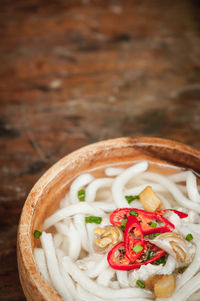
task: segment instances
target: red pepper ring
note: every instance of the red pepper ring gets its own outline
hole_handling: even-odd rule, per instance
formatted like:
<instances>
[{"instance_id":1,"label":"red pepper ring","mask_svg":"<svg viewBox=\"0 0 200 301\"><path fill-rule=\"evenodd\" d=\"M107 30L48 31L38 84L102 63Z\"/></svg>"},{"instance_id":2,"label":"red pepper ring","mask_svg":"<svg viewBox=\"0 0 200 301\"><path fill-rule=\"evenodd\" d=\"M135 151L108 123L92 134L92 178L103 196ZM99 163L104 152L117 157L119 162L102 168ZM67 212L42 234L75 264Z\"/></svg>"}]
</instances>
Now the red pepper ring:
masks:
<instances>
[{"instance_id":1,"label":"red pepper ring","mask_svg":"<svg viewBox=\"0 0 200 301\"><path fill-rule=\"evenodd\" d=\"M143 234L146 235L154 233L160 233L171 232L175 229L174 225L161 215L154 213L148 212L144 210L135 208L119 208L114 211L110 216L110 222L115 226L121 227L120 226L124 219L127 219L130 215L129 211L130 212L131 210L135 211L138 215L136 217L139 222L140 223ZM151 227L152 221L155 221L163 223L165 225L158 227Z\"/></svg>"},{"instance_id":2,"label":"red pepper ring","mask_svg":"<svg viewBox=\"0 0 200 301\"><path fill-rule=\"evenodd\" d=\"M145 261L141 261L144 259L140 258L136 259L137 260L133 263L132 264L126 255L125 251L124 242L120 242L120 243L114 246L109 252L107 256L107 259L109 264L113 269L120 270L128 270L137 269L141 267L143 265L147 265L145 264L151 263L157 260L167 253L161 249L148 242L149 245L156 250L156 255L151 258Z\"/></svg>"},{"instance_id":3,"label":"red pepper ring","mask_svg":"<svg viewBox=\"0 0 200 301\"><path fill-rule=\"evenodd\" d=\"M135 216L130 215L128 218L125 228L124 239L126 256L128 257L131 262L134 262L140 255L144 250L146 243L144 240L144 235L142 232L142 230L140 224Z\"/></svg>"}]
</instances>

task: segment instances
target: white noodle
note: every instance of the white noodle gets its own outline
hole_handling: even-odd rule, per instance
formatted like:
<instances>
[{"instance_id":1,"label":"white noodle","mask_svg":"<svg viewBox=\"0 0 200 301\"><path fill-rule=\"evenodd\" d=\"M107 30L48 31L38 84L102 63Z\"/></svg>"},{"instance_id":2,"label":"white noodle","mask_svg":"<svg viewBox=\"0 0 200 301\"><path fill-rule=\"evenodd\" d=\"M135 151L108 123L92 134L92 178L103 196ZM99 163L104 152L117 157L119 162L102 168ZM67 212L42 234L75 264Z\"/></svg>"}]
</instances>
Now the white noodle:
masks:
<instances>
[{"instance_id":1,"label":"white noodle","mask_svg":"<svg viewBox=\"0 0 200 301\"><path fill-rule=\"evenodd\" d=\"M164 190L166 189L162 186L158 184L152 183L148 183L150 184L143 184L132 188L126 189L124 195L139 195L147 186L151 186L152 188L155 192L159 192Z\"/></svg>"},{"instance_id":2,"label":"white noodle","mask_svg":"<svg viewBox=\"0 0 200 301\"><path fill-rule=\"evenodd\" d=\"M96 179L89 184L85 191L86 195L85 199L86 199L87 202L93 202L95 199L98 188L99 190L102 187L110 187L113 182L113 179L107 178L98 178L100 179Z\"/></svg>"},{"instance_id":3,"label":"white noodle","mask_svg":"<svg viewBox=\"0 0 200 301\"><path fill-rule=\"evenodd\" d=\"M94 177L90 174L82 174L75 179L71 185L69 195L70 193L70 202L74 204L79 202L78 195L78 191L83 188L83 187L87 185L92 181L94 180Z\"/></svg>"},{"instance_id":4,"label":"white noodle","mask_svg":"<svg viewBox=\"0 0 200 301\"><path fill-rule=\"evenodd\" d=\"M108 268L109 264L108 266L107 255L108 254L104 255L102 259L97 263L96 264L95 266L91 268L86 271L87 275L91 278L94 278L100 275L100 273L101 273L107 268Z\"/></svg>"},{"instance_id":5,"label":"white noodle","mask_svg":"<svg viewBox=\"0 0 200 301\"><path fill-rule=\"evenodd\" d=\"M109 285L110 288L116 289L120 289L120 286L118 281L117 280L115 281L111 281Z\"/></svg>"},{"instance_id":6,"label":"white noodle","mask_svg":"<svg viewBox=\"0 0 200 301\"><path fill-rule=\"evenodd\" d=\"M72 262L72 260L68 257L64 257L62 262L65 269L72 277L77 282L88 291L98 297L103 298L112 299L126 298L130 298L134 296L135 298L140 297L144 298L146 297L150 297L151 299L152 294L137 288L115 289L115 290L98 285L96 282L87 277L85 273L78 268L76 264Z\"/></svg>"},{"instance_id":7,"label":"white noodle","mask_svg":"<svg viewBox=\"0 0 200 301\"><path fill-rule=\"evenodd\" d=\"M35 248L34 251L34 257L39 270L46 281L47 283L51 285L51 280L49 276L49 273L47 267L44 251L42 248Z\"/></svg>"},{"instance_id":8,"label":"white noodle","mask_svg":"<svg viewBox=\"0 0 200 301\"><path fill-rule=\"evenodd\" d=\"M189 170L187 175L186 182L186 186L189 198L194 202L200 203L200 197L197 186L197 181L195 175L190 171Z\"/></svg>"},{"instance_id":9,"label":"white noodle","mask_svg":"<svg viewBox=\"0 0 200 301\"><path fill-rule=\"evenodd\" d=\"M78 292L81 299L81 300L86 301L109 301L109 299L105 299L105 296L103 299L95 296L82 288L80 285L77 285L77 292ZM126 299L120 298L120 299L118 298L115 300L120 301L152 301L152 299L140 298L136 298L133 297L129 298L124 298Z\"/></svg>"},{"instance_id":10,"label":"white noodle","mask_svg":"<svg viewBox=\"0 0 200 301\"><path fill-rule=\"evenodd\" d=\"M168 275L172 274L176 267L176 259L170 255L169 255L165 265L161 268L162 269L158 271L157 274L168 274Z\"/></svg>"},{"instance_id":11,"label":"white noodle","mask_svg":"<svg viewBox=\"0 0 200 301\"><path fill-rule=\"evenodd\" d=\"M113 184L112 187L112 191L113 199L116 204L116 205L118 208L129 207L127 204L127 200L125 199L123 189L127 182L132 178L144 172L148 167L148 163L147 161L143 161L143 162L138 163L128 168L124 171L115 179Z\"/></svg>"},{"instance_id":12,"label":"white noodle","mask_svg":"<svg viewBox=\"0 0 200 301\"><path fill-rule=\"evenodd\" d=\"M60 207L59 205L60 209L67 207L70 203L69 192L67 192L65 196L60 202Z\"/></svg>"},{"instance_id":13,"label":"white noodle","mask_svg":"<svg viewBox=\"0 0 200 301\"><path fill-rule=\"evenodd\" d=\"M88 244L89 244L88 240L88 236L85 224L85 218L82 214L78 214L74 216L74 224L76 228L76 229L79 233L79 236L81 240L82 247L87 251L89 251Z\"/></svg>"},{"instance_id":14,"label":"white noodle","mask_svg":"<svg viewBox=\"0 0 200 301\"><path fill-rule=\"evenodd\" d=\"M144 208L142 204L139 200L135 200L129 204L128 205L128 201L126 207L127 207L134 208L132 207L139 209L143 209L144 211Z\"/></svg>"},{"instance_id":15,"label":"white noodle","mask_svg":"<svg viewBox=\"0 0 200 301\"><path fill-rule=\"evenodd\" d=\"M116 270L117 279L118 279L120 286L120 287L125 288L129 287L129 283L128 278L127 271L124 271Z\"/></svg>"},{"instance_id":16,"label":"white noodle","mask_svg":"<svg viewBox=\"0 0 200 301\"><path fill-rule=\"evenodd\" d=\"M67 236L64 236L63 239L62 243L60 247L64 253L66 257L68 254L69 256L69 241Z\"/></svg>"},{"instance_id":17,"label":"white noodle","mask_svg":"<svg viewBox=\"0 0 200 301\"><path fill-rule=\"evenodd\" d=\"M109 281L110 283L111 279L114 275L116 271L113 269L109 267L107 268L102 272L99 275L97 279L97 283L104 286L109 286Z\"/></svg>"},{"instance_id":18,"label":"white noodle","mask_svg":"<svg viewBox=\"0 0 200 301\"><path fill-rule=\"evenodd\" d=\"M151 172L147 172L143 174L143 177L148 180L150 180L150 179L154 181L159 182L169 190L179 204L187 208L196 210L199 214L200 212L200 204L195 203L186 198L178 188L175 184L166 177L156 173Z\"/></svg>"},{"instance_id":19,"label":"white noodle","mask_svg":"<svg viewBox=\"0 0 200 301\"><path fill-rule=\"evenodd\" d=\"M176 184L179 190L181 190L182 194L183 192L185 196L187 195L187 191L186 187L180 184Z\"/></svg>"},{"instance_id":20,"label":"white noodle","mask_svg":"<svg viewBox=\"0 0 200 301\"><path fill-rule=\"evenodd\" d=\"M72 259L76 260L79 256L81 248L81 241L80 236L78 232L74 226L72 222L71 224L68 232L69 244L69 255Z\"/></svg>"},{"instance_id":21,"label":"white noodle","mask_svg":"<svg viewBox=\"0 0 200 301\"><path fill-rule=\"evenodd\" d=\"M120 175L124 170L124 168L109 167L105 169L105 174L106 176L110 176L111 177Z\"/></svg>"},{"instance_id":22,"label":"white noodle","mask_svg":"<svg viewBox=\"0 0 200 301\"><path fill-rule=\"evenodd\" d=\"M84 289L78 284L77 287L77 292L79 297L81 301L104 301L106 300L95 296Z\"/></svg>"},{"instance_id":23,"label":"white noodle","mask_svg":"<svg viewBox=\"0 0 200 301\"><path fill-rule=\"evenodd\" d=\"M167 176L169 177L167 178L174 182L176 183L177 182L185 182L186 180L187 175L188 171L185 171L177 173Z\"/></svg>"},{"instance_id":24,"label":"white noodle","mask_svg":"<svg viewBox=\"0 0 200 301\"><path fill-rule=\"evenodd\" d=\"M164 206L162 207L165 209L171 209L171 205L169 201L164 197L160 194L162 193L157 193L157 194L159 198L162 202Z\"/></svg>"},{"instance_id":25,"label":"white noodle","mask_svg":"<svg viewBox=\"0 0 200 301\"><path fill-rule=\"evenodd\" d=\"M97 226L96 224L88 223L87 222L86 226L88 238L88 248L90 253L94 253L93 242L94 244L94 231L93 231L96 226Z\"/></svg>"},{"instance_id":26,"label":"white noodle","mask_svg":"<svg viewBox=\"0 0 200 301\"><path fill-rule=\"evenodd\" d=\"M103 211L99 209L95 208L91 205L85 202L79 202L81 203L74 204L62 209L57 210L55 213L46 219L43 225L44 231L58 222L66 218L67 217L72 216L76 214L85 214L94 215L103 216Z\"/></svg>"},{"instance_id":27,"label":"white noodle","mask_svg":"<svg viewBox=\"0 0 200 301\"><path fill-rule=\"evenodd\" d=\"M63 266L62 264L62 260L65 255L64 254L61 249L57 249L56 252L58 260L59 266L60 271L63 278L64 282L74 301L78 301L78 295L73 281L69 274L65 271Z\"/></svg>"},{"instance_id":28,"label":"white noodle","mask_svg":"<svg viewBox=\"0 0 200 301\"><path fill-rule=\"evenodd\" d=\"M53 237L55 248L59 248L62 243L63 239L63 235L59 233L56 233Z\"/></svg>"},{"instance_id":29,"label":"white noodle","mask_svg":"<svg viewBox=\"0 0 200 301\"><path fill-rule=\"evenodd\" d=\"M101 202L94 202L93 204L94 208L98 208L102 210L104 210L104 212L111 212L115 210L116 209L117 209L116 205L114 203L110 203L109 201L109 203Z\"/></svg>"},{"instance_id":30,"label":"white noodle","mask_svg":"<svg viewBox=\"0 0 200 301\"><path fill-rule=\"evenodd\" d=\"M53 285L57 291L63 298L64 300L71 301L73 300L69 292L66 287L61 274L59 270L59 267L55 251L55 248L53 243L52 234L43 232L40 238L42 246L43 247L47 262L47 264L49 272Z\"/></svg>"},{"instance_id":31,"label":"white noodle","mask_svg":"<svg viewBox=\"0 0 200 301\"><path fill-rule=\"evenodd\" d=\"M200 291L197 291L196 293L191 296L190 297L190 301L199 301Z\"/></svg>"},{"instance_id":32,"label":"white noodle","mask_svg":"<svg viewBox=\"0 0 200 301\"><path fill-rule=\"evenodd\" d=\"M193 231L198 234L200 233L200 224L195 224L187 222L188 223L181 223L186 227L188 227Z\"/></svg>"},{"instance_id":33,"label":"white noodle","mask_svg":"<svg viewBox=\"0 0 200 301\"><path fill-rule=\"evenodd\" d=\"M181 288L182 287L196 274L200 267L200 236L197 234L191 231L191 229L186 227L182 227L181 226L180 231L185 237L189 232L193 234L193 241L196 245L196 250L195 255L192 262L187 268L184 272L181 277L177 282L177 286L176 284L177 289Z\"/></svg>"},{"instance_id":34,"label":"white noodle","mask_svg":"<svg viewBox=\"0 0 200 301\"><path fill-rule=\"evenodd\" d=\"M55 224L56 231L60 234L67 236L68 236L69 226L68 224L68 227L65 223L61 222L59 222Z\"/></svg>"},{"instance_id":35,"label":"white noodle","mask_svg":"<svg viewBox=\"0 0 200 301\"><path fill-rule=\"evenodd\" d=\"M96 265L97 263L101 261L104 255L97 253L93 253L92 255L90 254L89 256L85 257L82 259L78 259L76 262L76 263L81 270L86 270L87 273L87 270L91 268L92 270Z\"/></svg>"}]
</instances>

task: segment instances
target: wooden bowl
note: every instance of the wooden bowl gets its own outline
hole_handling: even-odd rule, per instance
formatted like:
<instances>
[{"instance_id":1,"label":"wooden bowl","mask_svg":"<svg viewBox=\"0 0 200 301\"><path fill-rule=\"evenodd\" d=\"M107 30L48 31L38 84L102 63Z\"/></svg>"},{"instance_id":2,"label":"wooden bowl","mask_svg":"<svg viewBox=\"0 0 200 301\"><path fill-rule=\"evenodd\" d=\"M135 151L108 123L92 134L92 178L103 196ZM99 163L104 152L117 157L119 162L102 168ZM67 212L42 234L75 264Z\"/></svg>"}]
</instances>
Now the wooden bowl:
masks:
<instances>
[{"instance_id":1,"label":"wooden bowl","mask_svg":"<svg viewBox=\"0 0 200 301\"><path fill-rule=\"evenodd\" d=\"M85 170L91 169L103 165L135 160L146 159L157 162L163 162L189 169L191 169L200 175L200 151L194 149L183 144L173 141L155 138L118 138L97 143L84 147L68 155L59 161L44 174L35 185L31 191L25 203L21 216L18 231L17 250L19 274L22 286L27 300L52 300L57 301L62 299L53 288L48 285L39 271L35 263L33 255L33 248L37 243L33 235L34 229L42 230L42 225L45 218L53 213L57 209L60 199L64 196L72 178L73 178Z\"/></svg>"}]
</instances>

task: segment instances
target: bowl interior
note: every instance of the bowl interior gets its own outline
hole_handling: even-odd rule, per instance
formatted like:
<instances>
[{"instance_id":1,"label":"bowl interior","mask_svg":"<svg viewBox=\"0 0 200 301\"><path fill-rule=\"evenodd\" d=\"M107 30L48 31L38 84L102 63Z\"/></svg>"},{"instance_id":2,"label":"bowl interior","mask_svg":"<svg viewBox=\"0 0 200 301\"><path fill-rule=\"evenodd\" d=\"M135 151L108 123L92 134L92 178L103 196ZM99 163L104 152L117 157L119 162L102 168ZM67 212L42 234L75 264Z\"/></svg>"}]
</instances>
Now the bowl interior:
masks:
<instances>
[{"instance_id":1,"label":"bowl interior","mask_svg":"<svg viewBox=\"0 0 200 301\"><path fill-rule=\"evenodd\" d=\"M62 300L59 296L45 281L39 272L35 264L33 256L33 248L39 245L39 240L34 239L33 233L35 229L42 231L42 226L45 218L53 213L58 208L60 200L64 197L73 179L80 174L91 169L95 173L100 173L99 168L103 166L111 165L115 165L120 163L126 165L132 162L146 159L152 162L170 164L174 166L191 169L200 174L200 152L182 144L172 141L153 138L119 138L98 143L85 147L65 157L48 170L35 185L31 191L24 206L20 221L18 233L18 260L20 279L26 296L28 300Z\"/></svg>"}]
</instances>

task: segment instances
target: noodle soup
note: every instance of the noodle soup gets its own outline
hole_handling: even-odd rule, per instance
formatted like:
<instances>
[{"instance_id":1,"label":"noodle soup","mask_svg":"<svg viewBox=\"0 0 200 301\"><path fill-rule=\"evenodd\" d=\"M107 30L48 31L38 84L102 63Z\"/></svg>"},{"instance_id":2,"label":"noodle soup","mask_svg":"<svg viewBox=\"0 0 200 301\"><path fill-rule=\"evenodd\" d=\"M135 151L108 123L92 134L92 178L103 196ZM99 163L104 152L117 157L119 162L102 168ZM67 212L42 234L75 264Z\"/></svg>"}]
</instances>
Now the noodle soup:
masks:
<instances>
[{"instance_id":1,"label":"noodle soup","mask_svg":"<svg viewBox=\"0 0 200 301\"><path fill-rule=\"evenodd\" d=\"M60 202L60 207L44 221L43 228L34 232L38 246L34 250L34 257L40 271L47 282L52 286L64 300L85 301L129 300L136 301L159 300L172 298L168 300L196 300L196 293L200 288L200 265L199 261L200 251L199 239L200 221L200 196L198 190L198 179L192 171L187 171L170 165L158 164L146 161L130 162L106 166L85 172L73 179L65 196Z\"/></svg>"}]
</instances>

